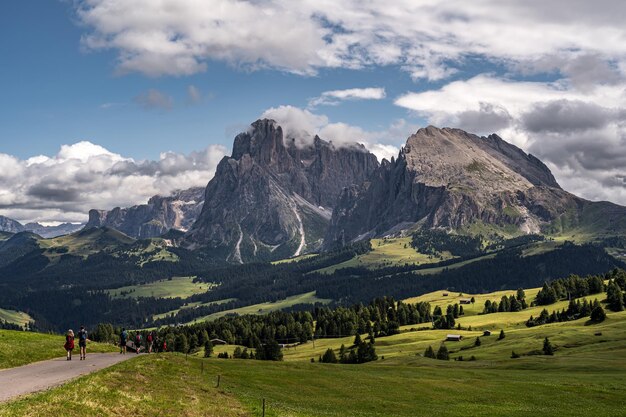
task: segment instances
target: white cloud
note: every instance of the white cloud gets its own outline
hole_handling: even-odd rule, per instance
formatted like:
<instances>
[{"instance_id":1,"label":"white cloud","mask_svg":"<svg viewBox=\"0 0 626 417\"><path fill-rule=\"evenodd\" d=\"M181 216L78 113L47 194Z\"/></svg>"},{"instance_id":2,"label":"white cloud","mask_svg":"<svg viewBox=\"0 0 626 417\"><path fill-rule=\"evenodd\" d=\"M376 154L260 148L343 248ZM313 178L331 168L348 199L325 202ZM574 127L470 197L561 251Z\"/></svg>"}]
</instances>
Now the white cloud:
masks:
<instances>
[{"instance_id":1,"label":"white cloud","mask_svg":"<svg viewBox=\"0 0 626 417\"><path fill-rule=\"evenodd\" d=\"M548 164L563 187L585 198L605 200L626 204L626 183L624 179L626 168L626 82L597 86L591 90L583 90L564 80L553 82L537 82L517 81L485 75L480 75L471 79L452 82L436 90L405 94L397 98L395 103L417 113L434 125L459 127L480 134L498 133L503 138L534 154Z\"/></svg>"},{"instance_id":2,"label":"white cloud","mask_svg":"<svg viewBox=\"0 0 626 417\"><path fill-rule=\"evenodd\" d=\"M197 104L201 102L203 98L202 94L198 88L193 85L189 85L187 88L187 99L188 103L193 104Z\"/></svg>"},{"instance_id":3,"label":"white cloud","mask_svg":"<svg viewBox=\"0 0 626 417\"><path fill-rule=\"evenodd\" d=\"M331 123L327 116L313 113L308 110L292 106L279 106L265 111L261 117L275 120L283 129L285 136L298 140L297 144L303 146L311 143L315 135L332 142L335 146L342 147L357 143L363 144L369 150L376 155L379 160L386 159L397 156L399 151L399 146L403 145L409 135L415 132L420 126L411 124L402 119L395 120L391 125L380 130L373 131L365 130L360 127L340 122Z\"/></svg>"},{"instance_id":4,"label":"white cloud","mask_svg":"<svg viewBox=\"0 0 626 417\"><path fill-rule=\"evenodd\" d=\"M161 92L155 89L149 89L149 90L138 95L134 97L134 101L139 105L145 109L149 110L154 109L166 110L170 110L173 106L174 101L172 97Z\"/></svg>"},{"instance_id":5,"label":"white cloud","mask_svg":"<svg viewBox=\"0 0 626 417\"><path fill-rule=\"evenodd\" d=\"M597 57L592 74L599 74L608 61L616 68L623 67L626 54L626 28L623 24L626 6L622 1L598 0L591 3L584 0L530 0L522 2L446 0L422 2L411 0L382 1L332 0L302 0L295 6L291 0L260 0L252 2L240 0L137 0L130 2L115 0L78 0L77 17L87 30L82 42L85 48L93 50L111 49L117 52L117 67L120 72L137 71L151 76L168 75L188 75L206 70L211 61L223 61L237 67L278 69L298 73L311 74L322 68L359 68L375 65L399 65L416 78L441 79L455 73L466 57L481 56L492 61L513 66L532 63L542 59L571 61L581 56ZM557 65L566 72L578 74L581 85L585 84L590 63L581 62L583 68L572 65Z\"/></svg>"},{"instance_id":6,"label":"white cloud","mask_svg":"<svg viewBox=\"0 0 626 417\"><path fill-rule=\"evenodd\" d=\"M314 98L309 101L309 107L313 108L320 105L338 105L341 101L352 100L380 100L386 98L386 93L384 88L377 88L371 87L369 88L356 88L340 90L335 90L323 92L319 97Z\"/></svg>"},{"instance_id":7,"label":"white cloud","mask_svg":"<svg viewBox=\"0 0 626 417\"><path fill-rule=\"evenodd\" d=\"M41 155L21 160L10 155L0 154L0 214L22 221L86 221L89 208L110 209L117 206L123 207L146 202L149 197L156 194L166 195L176 190L197 186L205 186L212 177L217 164L226 153L226 149L218 145L212 145L202 151L185 155L172 152L162 153L157 161L138 161L109 151L101 146L85 141L69 145L63 145L57 154L49 157Z\"/></svg>"}]
</instances>

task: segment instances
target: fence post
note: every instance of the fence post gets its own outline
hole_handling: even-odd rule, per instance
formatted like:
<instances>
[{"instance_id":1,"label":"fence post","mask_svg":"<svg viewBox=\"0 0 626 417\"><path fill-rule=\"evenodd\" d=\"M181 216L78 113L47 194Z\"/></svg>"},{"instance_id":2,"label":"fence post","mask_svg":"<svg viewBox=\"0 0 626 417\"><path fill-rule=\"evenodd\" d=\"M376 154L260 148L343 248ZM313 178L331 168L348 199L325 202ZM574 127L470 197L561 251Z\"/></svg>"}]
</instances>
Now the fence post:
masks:
<instances>
[{"instance_id":1,"label":"fence post","mask_svg":"<svg viewBox=\"0 0 626 417\"><path fill-rule=\"evenodd\" d=\"M262 416L265 417L266 403L265 397L264 399L263 397L262 404Z\"/></svg>"},{"instance_id":2,"label":"fence post","mask_svg":"<svg viewBox=\"0 0 626 417\"><path fill-rule=\"evenodd\" d=\"M221 387L220 386L220 383L221 375L218 375L217 382L217 388Z\"/></svg>"}]
</instances>

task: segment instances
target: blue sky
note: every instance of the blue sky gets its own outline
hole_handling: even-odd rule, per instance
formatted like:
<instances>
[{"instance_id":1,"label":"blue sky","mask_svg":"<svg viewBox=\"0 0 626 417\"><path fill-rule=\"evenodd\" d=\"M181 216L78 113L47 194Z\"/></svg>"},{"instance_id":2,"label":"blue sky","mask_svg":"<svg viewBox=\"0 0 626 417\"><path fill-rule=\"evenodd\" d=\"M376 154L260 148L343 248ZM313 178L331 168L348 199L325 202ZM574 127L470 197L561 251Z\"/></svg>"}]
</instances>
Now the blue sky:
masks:
<instances>
[{"instance_id":1,"label":"blue sky","mask_svg":"<svg viewBox=\"0 0 626 417\"><path fill-rule=\"evenodd\" d=\"M3 140L0 151L24 158L40 154L50 155L56 153L61 145L87 139L114 152L139 159L156 159L161 151L169 150L186 153L204 148L211 143L221 143L229 148L235 135L269 108L287 104L304 108L310 98L318 96L324 91L348 88L377 86L386 87L388 96L386 100L353 102L340 106L328 106L324 111L332 120L355 124L369 130L385 129L391 120L408 116L408 110L392 105L393 98L409 90L420 89L420 84L412 81L409 74L392 67L376 67L365 70L323 70L315 76L304 76L276 70L237 70L231 65L219 61L209 62L207 71L189 76L169 76L153 77L137 74L115 75L115 54L110 51L87 52L80 46L84 28L77 23L71 4L63 1L3 1L0 17L0 37L5 40L0 47L4 63L0 68L0 87L4 97L0 103L0 136ZM155 89L173 98L172 109L146 109L135 102L134 98L150 89ZM204 97L200 103L190 104L186 90L193 85ZM414 115L415 122L424 121ZM407 138L398 137L398 144Z\"/></svg>"},{"instance_id":2,"label":"blue sky","mask_svg":"<svg viewBox=\"0 0 626 417\"><path fill-rule=\"evenodd\" d=\"M316 133L340 146L359 141L381 158L396 154L410 133L427 124L457 127L482 135L494 132L546 162L564 188L589 199L626 202L626 32L622 21L626 6L617 0L566 0L514 2L457 0L422 2L410 0L360 2L356 0L205 0L133 0L34 0L0 2L0 213L23 221L84 221L89 208L107 208L142 203L153 194L207 184L220 158L230 150L233 136L261 115L275 118L289 132L307 137ZM60 200L59 195L73 195L71 201Z\"/></svg>"}]
</instances>

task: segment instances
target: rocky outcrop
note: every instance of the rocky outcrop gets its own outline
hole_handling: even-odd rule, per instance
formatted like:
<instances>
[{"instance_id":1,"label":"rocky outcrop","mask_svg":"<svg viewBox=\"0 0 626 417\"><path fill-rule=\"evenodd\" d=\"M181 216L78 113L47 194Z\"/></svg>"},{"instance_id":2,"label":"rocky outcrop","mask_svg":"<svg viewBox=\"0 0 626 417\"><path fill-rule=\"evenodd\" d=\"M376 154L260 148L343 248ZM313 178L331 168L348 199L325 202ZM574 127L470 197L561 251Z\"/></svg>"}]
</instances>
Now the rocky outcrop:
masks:
<instances>
[{"instance_id":1,"label":"rocky outcrop","mask_svg":"<svg viewBox=\"0 0 626 417\"><path fill-rule=\"evenodd\" d=\"M423 227L430 228L469 229L473 224L522 233L548 232L563 218L567 219L568 227L586 225L591 221L588 215L594 209L606 212L609 203L592 203L579 198L561 189L549 170L541 161L495 135L479 137L457 129L439 129L431 126L420 130L409 138L397 159L382 164L365 183L345 190L335 208L325 242L327 248L370 237L392 235ZM626 208L611 213L615 223L626 218Z\"/></svg>"},{"instance_id":2,"label":"rocky outcrop","mask_svg":"<svg viewBox=\"0 0 626 417\"><path fill-rule=\"evenodd\" d=\"M136 238L148 238L160 236L171 229L187 231L191 226L198 216L204 203L204 189L198 187L179 191L170 196L154 196L145 204L124 208L115 208L109 211L103 210L89 210L89 220L85 228L106 226L120 231L129 236Z\"/></svg>"},{"instance_id":3,"label":"rocky outcrop","mask_svg":"<svg viewBox=\"0 0 626 417\"><path fill-rule=\"evenodd\" d=\"M205 203L202 212L186 237L186 244L190 247L204 247L212 250L214 254L233 262L276 259L297 255L318 248L326 231L334 205L343 188L355 184L361 184L378 166L377 158L360 145L340 148L315 136L308 145L300 146L296 138L284 137L282 128L274 121L265 119L254 122L250 131L239 134L234 141L232 156L223 159L218 166L215 175L206 188Z\"/></svg>"}]
</instances>

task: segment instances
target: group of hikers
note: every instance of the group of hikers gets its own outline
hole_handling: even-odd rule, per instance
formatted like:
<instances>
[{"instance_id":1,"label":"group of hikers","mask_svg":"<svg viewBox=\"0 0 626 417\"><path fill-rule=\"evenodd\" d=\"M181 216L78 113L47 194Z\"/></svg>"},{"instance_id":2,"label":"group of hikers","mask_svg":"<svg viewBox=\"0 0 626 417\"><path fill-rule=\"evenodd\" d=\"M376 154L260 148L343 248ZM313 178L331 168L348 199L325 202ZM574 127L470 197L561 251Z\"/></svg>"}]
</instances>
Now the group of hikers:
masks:
<instances>
[{"instance_id":1,"label":"group of hikers","mask_svg":"<svg viewBox=\"0 0 626 417\"><path fill-rule=\"evenodd\" d=\"M153 331L147 334L145 342L145 350L147 353L158 352L167 352L167 343L165 339L161 340L159 338L157 332ZM120 354L126 354L129 338L128 332L123 327L120 336ZM143 341L142 334L138 332L135 334L132 347L135 349L135 353L139 354L141 350L144 346Z\"/></svg>"},{"instance_id":2,"label":"group of hikers","mask_svg":"<svg viewBox=\"0 0 626 417\"><path fill-rule=\"evenodd\" d=\"M72 360L72 354L75 347L75 340L77 336L80 350L80 360L86 360L86 347L89 340L87 331L84 326L81 326L76 337L72 329L68 330L64 347L66 351L68 361ZM145 349L148 353L157 352L167 352L167 343L165 339L160 340L156 331L152 331L147 335L145 343ZM126 354L129 340L129 333L123 328L120 334L119 344L120 348L120 354ZM142 333L136 333L131 347L138 355L144 346Z\"/></svg>"},{"instance_id":3,"label":"group of hikers","mask_svg":"<svg viewBox=\"0 0 626 417\"><path fill-rule=\"evenodd\" d=\"M88 334L84 326L80 326L80 330L78 332L78 340L80 352L80 360L86 360L86 347L88 340ZM66 341L64 345L67 355L67 359L68 361L72 360L72 353L75 347L75 336L73 330L69 329L66 335Z\"/></svg>"}]
</instances>

